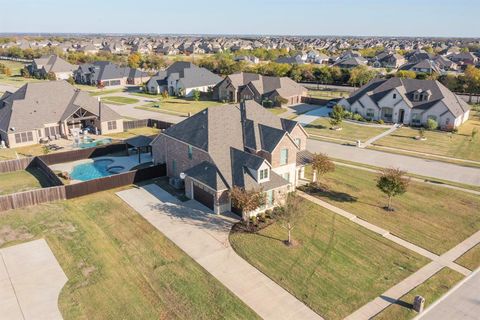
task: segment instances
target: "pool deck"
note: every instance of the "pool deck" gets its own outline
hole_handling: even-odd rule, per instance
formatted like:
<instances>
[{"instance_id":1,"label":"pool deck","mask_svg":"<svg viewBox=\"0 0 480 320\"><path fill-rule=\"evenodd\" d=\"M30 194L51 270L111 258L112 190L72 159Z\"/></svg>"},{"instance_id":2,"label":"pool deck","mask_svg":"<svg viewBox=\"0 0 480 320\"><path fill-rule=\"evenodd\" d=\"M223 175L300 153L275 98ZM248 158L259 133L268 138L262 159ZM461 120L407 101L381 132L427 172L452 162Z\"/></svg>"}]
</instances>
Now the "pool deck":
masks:
<instances>
[{"instance_id":1,"label":"pool deck","mask_svg":"<svg viewBox=\"0 0 480 320\"><path fill-rule=\"evenodd\" d=\"M87 163L92 163L99 160L110 160L114 161L106 168L117 167L123 167L123 169L117 171L116 173L121 173L129 171L134 167L142 163L152 162L152 158L150 153L142 153L141 156L141 163L138 162L138 154L134 154L129 156L117 157L111 157L107 156L103 157L99 157L88 159L84 159L76 161L58 164L52 165L49 167L54 171L67 172L71 174L75 166ZM70 182L71 184L75 183L84 182L77 180L71 180Z\"/></svg>"}]
</instances>

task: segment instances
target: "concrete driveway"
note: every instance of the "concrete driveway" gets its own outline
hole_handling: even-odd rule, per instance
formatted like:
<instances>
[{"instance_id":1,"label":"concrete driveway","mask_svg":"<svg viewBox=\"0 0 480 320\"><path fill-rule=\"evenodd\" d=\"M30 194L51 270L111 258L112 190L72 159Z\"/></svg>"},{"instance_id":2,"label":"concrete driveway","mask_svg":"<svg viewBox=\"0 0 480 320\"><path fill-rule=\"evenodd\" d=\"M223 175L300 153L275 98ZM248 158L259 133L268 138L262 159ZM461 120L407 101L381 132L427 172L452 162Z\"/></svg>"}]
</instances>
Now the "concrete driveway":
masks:
<instances>
[{"instance_id":1,"label":"concrete driveway","mask_svg":"<svg viewBox=\"0 0 480 320\"><path fill-rule=\"evenodd\" d=\"M320 117L328 117L332 109L325 107L320 107L301 115L294 119L296 121L303 125L307 125L311 123Z\"/></svg>"},{"instance_id":2,"label":"concrete driveway","mask_svg":"<svg viewBox=\"0 0 480 320\"><path fill-rule=\"evenodd\" d=\"M309 139L307 142L307 149L313 153L325 153L331 157L380 167L396 167L411 173L434 178L473 185L480 185L480 169L431 160L395 154L372 150L359 148L321 141Z\"/></svg>"},{"instance_id":3,"label":"concrete driveway","mask_svg":"<svg viewBox=\"0 0 480 320\"><path fill-rule=\"evenodd\" d=\"M43 319L47 320L62 319L61 313L58 308L58 298L61 290L68 279L61 268L45 240L41 239L5 248L0 250L0 319L4 320L31 319Z\"/></svg>"},{"instance_id":4,"label":"concrete driveway","mask_svg":"<svg viewBox=\"0 0 480 320\"><path fill-rule=\"evenodd\" d=\"M231 227L237 219L233 216L219 216L209 213L205 207L195 201L181 202L156 185L150 185L140 188L134 188L116 193L123 200L221 282L261 317L265 319L322 319L322 318L266 276L237 255L230 246L228 238Z\"/></svg>"}]
</instances>

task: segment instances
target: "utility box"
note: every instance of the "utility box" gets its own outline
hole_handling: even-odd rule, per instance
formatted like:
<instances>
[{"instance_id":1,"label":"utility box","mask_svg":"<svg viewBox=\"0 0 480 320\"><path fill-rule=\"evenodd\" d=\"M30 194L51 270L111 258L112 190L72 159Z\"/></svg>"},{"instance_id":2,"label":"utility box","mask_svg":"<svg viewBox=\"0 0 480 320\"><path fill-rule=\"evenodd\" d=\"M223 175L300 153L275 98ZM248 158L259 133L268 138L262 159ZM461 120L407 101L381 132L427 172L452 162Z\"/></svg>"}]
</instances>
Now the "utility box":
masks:
<instances>
[{"instance_id":1,"label":"utility box","mask_svg":"<svg viewBox=\"0 0 480 320\"><path fill-rule=\"evenodd\" d=\"M424 298L421 296L415 296L413 303L413 309L417 312L419 313L423 311L425 302L425 298Z\"/></svg>"}]
</instances>

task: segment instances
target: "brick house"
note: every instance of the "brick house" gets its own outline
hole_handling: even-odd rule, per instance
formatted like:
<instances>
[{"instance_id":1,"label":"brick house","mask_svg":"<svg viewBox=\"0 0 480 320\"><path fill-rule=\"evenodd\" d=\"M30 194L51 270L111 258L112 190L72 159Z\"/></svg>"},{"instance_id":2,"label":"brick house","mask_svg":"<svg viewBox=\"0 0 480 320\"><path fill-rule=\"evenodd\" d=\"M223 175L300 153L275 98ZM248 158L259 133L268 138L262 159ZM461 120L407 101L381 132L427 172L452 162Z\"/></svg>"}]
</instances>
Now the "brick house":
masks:
<instances>
[{"instance_id":1,"label":"brick house","mask_svg":"<svg viewBox=\"0 0 480 320\"><path fill-rule=\"evenodd\" d=\"M278 118L253 101L247 101L238 105L227 105L220 107L211 107L169 128L160 134L152 143L153 156L155 163L165 163L167 167L167 176L175 178L180 178L184 180L186 196L202 203L216 213L220 213L233 210L229 196L229 190L235 186L247 189L263 190L266 194L267 202L266 206L258 210L254 214L282 203L286 193L296 188L299 178L303 178L304 170L309 154L305 149L308 135L296 121Z\"/></svg>"}]
</instances>

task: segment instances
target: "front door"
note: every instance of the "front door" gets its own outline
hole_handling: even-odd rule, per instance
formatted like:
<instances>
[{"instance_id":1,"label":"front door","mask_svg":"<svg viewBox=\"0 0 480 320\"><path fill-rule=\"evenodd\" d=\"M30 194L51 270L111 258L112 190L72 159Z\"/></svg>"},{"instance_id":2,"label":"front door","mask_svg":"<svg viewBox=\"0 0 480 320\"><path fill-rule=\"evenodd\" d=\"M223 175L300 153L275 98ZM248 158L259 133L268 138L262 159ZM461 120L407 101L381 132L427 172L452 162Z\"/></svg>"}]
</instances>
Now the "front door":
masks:
<instances>
[{"instance_id":1,"label":"front door","mask_svg":"<svg viewBox=\"0 0 480 320\"><path fill-rule=\"evenodd\" d=\"M404 123L404 119L405 111L404 109L400 109L399 112L399 116L398 123Z\"/></svg>"}]
</instances>

